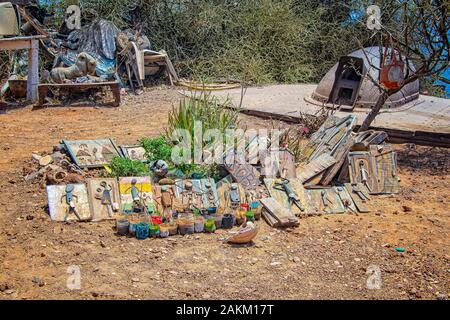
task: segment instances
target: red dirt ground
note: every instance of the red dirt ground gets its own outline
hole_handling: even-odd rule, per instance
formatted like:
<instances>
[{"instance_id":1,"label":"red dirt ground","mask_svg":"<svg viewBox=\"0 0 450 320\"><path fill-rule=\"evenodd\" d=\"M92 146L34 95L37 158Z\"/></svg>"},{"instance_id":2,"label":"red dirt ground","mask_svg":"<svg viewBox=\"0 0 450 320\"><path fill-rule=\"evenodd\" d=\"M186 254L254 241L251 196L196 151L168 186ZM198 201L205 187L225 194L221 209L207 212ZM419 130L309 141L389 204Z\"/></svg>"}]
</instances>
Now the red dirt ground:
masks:
<instances>
[{"instance_id":1,"label":"red dirt ground","mask_svg":"<svg viewBox=\"0 0 450 320\"><path fill-rule=\"evenodd\" d=\"M372 213L356 215L350 214L320 216L301 219L299 227L287 230L272 229L263 221L259 222L261 230L252 246L230 246L219 240L221 233L140 240L114 236L114 222L78 223L62 224L51 221L46 212L47 199L45 191L37 184L24 183L21 170L33 152L48 152L62 139L90 139L112 137L120 144L129 144L144 136L155 136L164 129L172 105L180 98L176 90L162 87L149 90L140 96L128 96L120 108L53 108L33 110L29 107L5 111L0 117L0 142L2 154L0 161L0 299L210 299L445 299L450 292L449 244L450 217L449 202L449 150L397 145L402 191L398 195L374 197L371 203ZM69 290L66 285L68 277L67 268L73 264L81 268L81 290ZM373 264L381 269L381 290L367 289L367 270ZM269 127L272 122L241 115L243 123L250 127ZM394 251L397 246L407 250L402 253Z\"/></svg>"}]
</instances>

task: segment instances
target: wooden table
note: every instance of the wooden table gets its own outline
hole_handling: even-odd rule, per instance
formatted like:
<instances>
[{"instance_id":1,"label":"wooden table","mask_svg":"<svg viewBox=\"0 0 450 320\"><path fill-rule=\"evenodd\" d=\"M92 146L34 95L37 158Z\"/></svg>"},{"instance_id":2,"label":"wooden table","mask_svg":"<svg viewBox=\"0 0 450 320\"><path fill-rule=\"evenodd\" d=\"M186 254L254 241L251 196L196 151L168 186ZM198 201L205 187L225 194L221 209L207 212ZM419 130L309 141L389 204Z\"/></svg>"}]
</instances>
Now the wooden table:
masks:
<instances>
[{"instance_id":1,"label":"wooden table","mask_svg":"<svg viewBox=\"0 0 450 320\"><path fill-rule=\"evenodd\" d=\"M37 89L39 82L38 68L39 60L39 40L47 37L40 35L36 36L22 37L4 38L0 39L0 50L15 50L28 49L28 66L27 89L27 100L32 101L36 101L38 97L38 89Z\"/></svg>"},{"instance_id":2,"label":"wooden table","mask_svg":"<svg viewBox=\"0 0 450 320\"><path fill-rule=\"evenodd\" d=\"M71 91L82 91L95 88L109 87L111 89L114 99L113 106L117 108L120 104L121 100L119 83L116 81L109 82L87 83L64 83L60 84L50 83L41 84L38 86L39 90L39 100L36 107L40 107L44 106L45 98L48 94L48 90L52 88L65 89Z\"/></svg>"}]
</instances>

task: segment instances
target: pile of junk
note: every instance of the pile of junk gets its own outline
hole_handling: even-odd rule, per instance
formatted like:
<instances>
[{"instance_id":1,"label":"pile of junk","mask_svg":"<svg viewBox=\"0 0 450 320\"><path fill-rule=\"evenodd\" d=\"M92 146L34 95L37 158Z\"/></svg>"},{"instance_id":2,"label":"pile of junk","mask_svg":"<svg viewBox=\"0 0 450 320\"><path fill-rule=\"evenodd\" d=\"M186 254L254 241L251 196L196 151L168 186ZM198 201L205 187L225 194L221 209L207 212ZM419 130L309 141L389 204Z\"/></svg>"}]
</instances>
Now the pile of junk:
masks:
<instances>
[{"instance_id":1,"label":"pile of junk","mask_svg":"<svg viewBox=\"0 0 450 320\"><path fill-rule=\"evenodd\" d=\"M143 145L125 145L117 146L112 138L99 140L63 140L53 148L53 153L35 155L24 171L25 181L41 184L47 190L49 215L53 221L66 222L115 220L117 234L141 239L166 237L178 234L185 235L200 232L214 233L218 229L226 229L219 232L229 234L222 239L234 243L249 243L258 233L260 221L264 219L270 227L288 229L298 226L301 219L316 215L345 214L357 215L369 213L373 208L371 201L373 196L397 194L400 190L400 181L397 171L397 153L386 143L387 135L384 131L370 131L355 133L356 117L352 115L342 118L331 115L308 139L303 139L302 150L303 160L299 162L296 157L297 144L294 132L284 131L280 137L255 136L247 141L244 149L227 148L221 155L224 160L216 175L207 175L198 171L186 173L182 166L172 163L167 159L149 159ZM149 169L140 175L122 173L111 174L115 159L137 161Z\"/></svg>"},{"instance_id":2,"label":"pile of junk","mask_svg":"<svg viewBox=\"0 0 450 320\"><path fill-rule=\"evenodd\" d=\"M41 6L37 0L0 0L0 39L37 39L39 43L40 76L38 89L39 93L39 105L70 104L77 95L97 100L96 94L100 92L105 95L104 90L109 88L114 100L113 105L118 106L120 102L120 95L130 89L137 94L143 93L143 86L151 85L162 78L171 85L180 80L166 52L153 50L150 40L143 32L142 22L131 21L132 28L121 30L110 21L97 18L95 13L84 12L81 19L79 6L73 5L66 8L63 21L57 30L45 27L47 20L52 20L52 15L48 13L45 6ZM1 95L9 95L15 99L24 97L26 93L26 82L23 70L27 69L26 52L16 50L13 54L13 69L8 80L1 88Z\"/></svg>"}]
</instances>

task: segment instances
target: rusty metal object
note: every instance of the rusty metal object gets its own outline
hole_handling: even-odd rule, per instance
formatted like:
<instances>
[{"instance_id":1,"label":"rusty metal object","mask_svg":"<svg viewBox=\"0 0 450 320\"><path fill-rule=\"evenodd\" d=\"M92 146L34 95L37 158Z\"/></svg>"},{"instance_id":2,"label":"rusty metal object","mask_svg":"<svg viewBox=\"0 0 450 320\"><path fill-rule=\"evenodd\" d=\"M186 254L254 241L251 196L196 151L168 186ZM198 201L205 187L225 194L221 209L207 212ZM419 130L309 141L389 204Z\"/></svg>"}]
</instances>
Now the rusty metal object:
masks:
<instances>
[{"instance_id":1,"label":"rusty metal object","mask_svg":"<svg viewBox=\"0 0 450 320\"><path fill-rule=\"evenodd\" d=\"M351 53L346 57L351 57L363 60L363 75L358 86L355 100L352 107L369 108L374 106L381 92L379 88L375 86L366 74L370 74L373 79L379 79L379 70L370 66L372 65L379 68L381 63L380 56L380 47L370 47L363 50L360 49ZM341 80L336 78L336 74L341 67L339 62L334 65L322 79L315 90L312 95L312 99L322 104L332 103L333 89L337 87L335 82ZM385 103L384 108L399 107L413 100L418 99L419 95L419 81L418 80L406 85L398 92L389 97ZM413 71L413 66L409 66Z\"/></svg>"}]
</instances>

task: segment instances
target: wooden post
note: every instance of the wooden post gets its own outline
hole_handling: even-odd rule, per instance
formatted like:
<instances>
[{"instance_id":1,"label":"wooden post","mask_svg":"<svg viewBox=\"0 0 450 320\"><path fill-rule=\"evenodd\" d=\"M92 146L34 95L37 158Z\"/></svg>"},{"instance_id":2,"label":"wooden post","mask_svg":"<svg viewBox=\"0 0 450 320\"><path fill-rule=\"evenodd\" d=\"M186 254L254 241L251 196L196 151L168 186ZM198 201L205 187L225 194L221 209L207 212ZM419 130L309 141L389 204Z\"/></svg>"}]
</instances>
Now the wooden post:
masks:
<instances>
[{"instance_id":1,"label":"wooden post","mask_svg":"<svg viewBox=\"0 0 450 320\"><path fill-rule=\"evenodd\" d=\"M38 40L31 40L31 45L29 50L28 48L28 67L27 90L27 100L32 101L36 101L38 97L38 82L39 84L38 67L39 63L38 58L39 43Z\"/></svg>"},{"instance_id":2,"label":"wooden post","mask_svg":"<svg viewBox=\"0 0 450 320\"><path fill-rule=\"evenodd\" d=\"M34 102L38 97L38 87L39 79L38 75L39 55L39 40L45 38L45 36L32 36L28 37L24 37L4 38L0 39L0 50L19 50L24 49L28 50L28 67L27 90L27 100Z\"/></svg>"}]
</instances>

